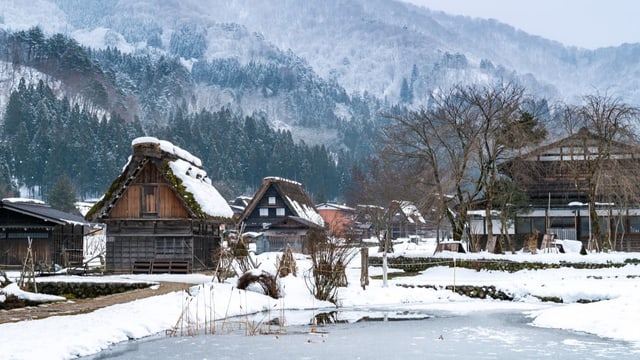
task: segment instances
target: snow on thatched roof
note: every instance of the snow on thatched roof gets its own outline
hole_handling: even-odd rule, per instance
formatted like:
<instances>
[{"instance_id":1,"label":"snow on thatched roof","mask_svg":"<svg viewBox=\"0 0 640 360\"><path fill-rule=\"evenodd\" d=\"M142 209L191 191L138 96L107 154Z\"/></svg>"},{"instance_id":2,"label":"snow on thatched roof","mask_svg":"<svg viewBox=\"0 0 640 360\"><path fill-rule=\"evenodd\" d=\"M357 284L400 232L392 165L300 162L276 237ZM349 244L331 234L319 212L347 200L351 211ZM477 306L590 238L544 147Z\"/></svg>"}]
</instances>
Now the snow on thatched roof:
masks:
<instances>
[{"instance_id":1,"label":"snow on thatched roof","mask_svg":"<svg viewBox=\"0 0 640 360\"><path fill-rule=\"evenodd\" d=\"M128 182L135 178L138 171L150 161L155 164L191 213L198 217L207 217L231 219L233 215L233 211L226 201L213 185L202 165L202 160L168 141L158 139L154 137L139 137L132 141L133 152L119 177L115 179L107 193L86 213L87 219L95 219L106 216L126 191Z\"/></svg>"},{"instance_id":2,"label":"snow on thatched roof","mask_svg":"<svg viewBox=\"0 0 640 360\"><path fill-rule=\"evenodd\" d=\"M133 140L131 145L134 147L145 144L157 144L163 152L174 155L177 159L169 161L169 166L174 175L181 180L187 192L191 193L203 212L210 216L215 217L232 218L233 212L227 202L212 184L210 179L202 166L202 162L198 157L194 156L187 151L175 145L168 141L158 139L154 137L141 137Z\"/></svg>"},{"instance_id":3,"label":"snow on thatched roof","mask_svg":"<svg viewBox=\"0 0 640 360\"><path fill-rule=\"evenodd\" d=\"M303 202L299 202L295 200L290 197L285 195L285 197L297 215L301 218L320 226L324 226L324 220L320 215L310 203Z\"/></svg>"}]
</instances>

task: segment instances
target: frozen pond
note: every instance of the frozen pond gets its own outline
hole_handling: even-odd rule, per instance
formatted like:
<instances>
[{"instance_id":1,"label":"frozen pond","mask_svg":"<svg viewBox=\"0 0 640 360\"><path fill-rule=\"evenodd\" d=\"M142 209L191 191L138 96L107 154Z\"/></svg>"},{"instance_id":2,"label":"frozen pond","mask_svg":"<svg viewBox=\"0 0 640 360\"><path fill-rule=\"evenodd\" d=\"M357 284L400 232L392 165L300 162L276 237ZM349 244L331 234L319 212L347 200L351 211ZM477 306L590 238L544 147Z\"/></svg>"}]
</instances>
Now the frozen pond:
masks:
<instances>
[{"instance_id":1,"label":"frozen pond","mask_svg":"<svg viewBox=\"0 0 640 360\"><path fill-rule=\"evenodd\" d=\"M530 321L522 312L510 311L501 311L457 316L444 314L408 313L370 313L367 320L345 323L333 323L317 326L314 333L310 325L289 326L282 328L275 326L268 327L273 333L262 335L246 335L246 330L226 331L217 331L215 335L203 335L170 337L162 335L118 345L108 350L85 359L215 359L386 359L466 358L483 359L586 359L639 359L640 349L628 343L606 339L587 334L561 330L539 328L529 325ZM363 312L347 312L333 315L332 319L362 318ZM296 312L295 317L313 316L310 312ZM282 334L275 334L275 330L281 330Z\"/></svg>"}]
</instances>

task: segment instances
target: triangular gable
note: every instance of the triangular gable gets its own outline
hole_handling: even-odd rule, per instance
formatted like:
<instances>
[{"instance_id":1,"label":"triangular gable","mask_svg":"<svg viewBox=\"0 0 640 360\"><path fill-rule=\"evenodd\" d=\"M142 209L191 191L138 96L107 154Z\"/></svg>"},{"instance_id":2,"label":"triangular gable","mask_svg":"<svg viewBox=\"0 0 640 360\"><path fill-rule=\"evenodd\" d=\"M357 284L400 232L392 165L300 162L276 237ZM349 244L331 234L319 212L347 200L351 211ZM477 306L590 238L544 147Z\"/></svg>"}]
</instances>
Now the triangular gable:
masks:
<instances>
[{"instance_id":1,"label":"triangular gable","mask_svg":"<svg viewBox=\"0 0 640 360\"><path fill-rule=\"evenodd\" d=\"M424 218L421 213L415 205L415 204L409 201L394 201L398 206L401 211L401 213L407 221L411 223L415 223L426 224L426 220Z\"/></svg>"},{"instance_id":2,"label":"triangular gable","mask_svg":"<svg viewBox=\"0 0 640 360\"><path fill-rule=\"evenodd\" d=\"M87 214L87 218L96 220L101 217L108 216L128 190L128 186L137 180L146 167L153 166L156 170L191 217L207 218L205 217L228 219L232 218L233 212L227 202L214 187L202 166L201 160L182 149L168 142L151 137L136 138L132 143L133 154L123 171L113 183L105 195Z\"/></svg>"},{"instance_id":3,"label":"triangular gable","mask_svg":"<svg viewBox=\"0 0 640 360\"><path fill-rule=\"evenodd\" d=\"M247 218L255 209L257 205L261 202L268 190L271 188L277 192L293 215L300 218L305 219L320 226L324 226L324 221L315 208L314 204L305 192L299 182L277 177L265 177L260 187L251 201L247 206L241 218L243 220Z\"/></svg>"}]
</instances>

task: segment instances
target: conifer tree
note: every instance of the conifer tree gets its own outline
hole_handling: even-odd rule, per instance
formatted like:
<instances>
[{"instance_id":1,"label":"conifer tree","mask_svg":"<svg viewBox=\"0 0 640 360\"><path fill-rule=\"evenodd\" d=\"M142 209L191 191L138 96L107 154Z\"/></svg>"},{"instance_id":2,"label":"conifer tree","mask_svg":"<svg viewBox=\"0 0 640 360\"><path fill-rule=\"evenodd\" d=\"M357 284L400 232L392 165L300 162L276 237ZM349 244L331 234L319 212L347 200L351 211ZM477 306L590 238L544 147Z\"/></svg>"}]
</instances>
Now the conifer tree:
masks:
<instances>
[{"instance_id":1,"label":"conifer tree","mask_svg":"<svg viewBox=\"0 0 640 360\"><path fill-rule=\"evenodd\" d=\"M66 174L65 174L57 178L59 179L48 194L47 199L51 207L69 213L78 213L78 211L75 207L74 203L76 202L76 194L70 179Z\"/></svg>"}]
</instances>

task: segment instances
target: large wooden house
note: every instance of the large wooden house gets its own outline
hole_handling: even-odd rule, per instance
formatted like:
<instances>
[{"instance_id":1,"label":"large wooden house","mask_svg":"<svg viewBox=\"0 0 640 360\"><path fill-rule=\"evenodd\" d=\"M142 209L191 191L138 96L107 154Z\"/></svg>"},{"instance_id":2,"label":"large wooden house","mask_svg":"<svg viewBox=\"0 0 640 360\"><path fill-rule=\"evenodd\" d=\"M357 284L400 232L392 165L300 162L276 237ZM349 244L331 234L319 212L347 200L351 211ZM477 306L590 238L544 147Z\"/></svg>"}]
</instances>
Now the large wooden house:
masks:
<instances>
[{"instance_id":1,"label":"large wooden house","mask_svg":"<svg viewBox=\"0 0 640 360\"><path fill-rule=\"evenodd\" d=\"M90 226L81 216L59 211L41 202L25 199L3 199L0 205L0 268L20 268L25 262L29 250L29 241L31 241L31 254L34 265L43 271L47 271L54 264L66 267L83 265L83 239Z\"/></svg>"},{"instance_id":2,"label":"large wooden house","mask_svg":"<svg viewBox=\"0 0 640 360\"><path fill-rule=\"evenodd\" d=\"M181 272L211 268L214 264L214 251L220 242L222 227L231 222L233 212L226 201L212 185L200 159L171 143L151 137L143 137L132 141L133 154L121 174L116 178L103 198L93 206L86 216L90 221L105 223L107 228L107 245L106 266L108 272Z\"/></svg>"},{"instance_id":3,"label":"large wooden house","mask_svg":"<svg viewBox=\"0 0 640 360\"><path fill-rule=\"evenodd\" d=\"M244 232L262 232L269 244L269 248L273 251L283 250L288 244L296 252L305 252L307 248L307 240L313 236L323 236L325 232L324 221L317 211L309 196L304 191L301 183L290 180L276 177L266 177L260 187L247 206L240 219L244 226Z\"/></svg>"},{"instance_id":4,"label":"large wooden house","mask_svg":"<svg viewBox=\"0 0 640 360\"><path fill-rule=\"evenodd\" d=\"M554 234L561 239L572 239L581 240L586 248L592 235L592 223L597 220L589 218L590 210L586 191L589 161L594 161L604 141L584 127L574 134L553 143L539 147L502 165L501 171L516 181L529 197L529 208L518 215L515 224L514 234L521 240L523 235L530 234L537 230L541 235L546 233ZM598 219L601 225L602 237L611 237L613 246L618 250L640 250L640 194L640 146L619 142L608 142L608 154L602 163L602 180L598 187L595 202ZM632 200L623 204L614 200L624 193ZM624 169L624 176L620 176L620 169Z\"/></svg>"}]
</instances>

